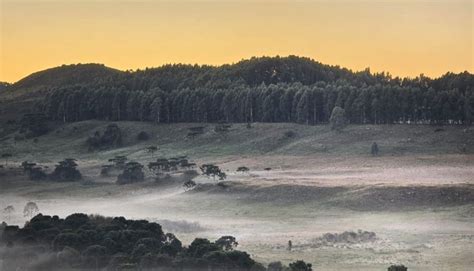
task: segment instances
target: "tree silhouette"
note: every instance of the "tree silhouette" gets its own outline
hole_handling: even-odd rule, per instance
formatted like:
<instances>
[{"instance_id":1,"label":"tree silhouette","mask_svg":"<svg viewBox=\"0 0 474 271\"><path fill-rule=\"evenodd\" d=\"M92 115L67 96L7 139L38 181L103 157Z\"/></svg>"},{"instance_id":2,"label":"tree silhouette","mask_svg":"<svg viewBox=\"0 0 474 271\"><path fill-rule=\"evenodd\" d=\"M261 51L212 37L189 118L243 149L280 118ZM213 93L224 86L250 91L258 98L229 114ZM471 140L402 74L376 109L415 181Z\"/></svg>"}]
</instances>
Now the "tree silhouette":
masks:
<instances>
[{"instance_id":1,"label":"tree silhouette","mask_svg":"<svg viewBox=\"0 0 474 271\"><path fill-rule=\"evenodd\" d=\"M59 181L77 181L81 179L82 179L82 177L81 173L77 170L77 166L78 166L75 159L71 158L67 158L62 161L61 161L55 166L55 170L52 172L50 176L52 180Z\"/></svg>"},{"instance_id":2,"label":"tree silhouette","mask_svg":"<svg viewBox=\"0 0 474 271\"><path fill-rule=\"evenodd\" d=\"M217 176L219 180L223 180L227 177L225 173L221 171L221 170L219 167L212 164L203 164L200 168L203 174L209 177L212 177L214 181L215 180Z\"/></svg>"},{"instance_id":3,"label":"tree silhouette","mask_svg":"<svg viewBox=\"0 0 474 271\"><path fill-rule=\"evenodd\" d=\"M240 172L244 173L249 172L249 168L244 166L239 166L241 167L238 167L236 171L239 172Z\"/></svg>"}]
</instances>

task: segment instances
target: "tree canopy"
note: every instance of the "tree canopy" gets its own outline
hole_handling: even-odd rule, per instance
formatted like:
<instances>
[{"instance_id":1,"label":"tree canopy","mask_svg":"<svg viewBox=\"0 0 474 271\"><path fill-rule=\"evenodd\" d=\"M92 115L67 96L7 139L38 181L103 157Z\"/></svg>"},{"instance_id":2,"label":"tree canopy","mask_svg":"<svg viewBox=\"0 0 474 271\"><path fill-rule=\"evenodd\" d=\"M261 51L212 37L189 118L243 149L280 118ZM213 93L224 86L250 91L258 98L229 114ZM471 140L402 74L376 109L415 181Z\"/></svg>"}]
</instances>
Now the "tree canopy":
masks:
<instances>
[{"instance_id":1,"label":"tree canopy","mask_svg":"<svg viewBox=\"0 0 474 271\"><path fill-rule=\"evenodd\" d=\"M328 123L332 110L337 106L345 110L348 123L367 123L382 124L393 123L470 124L473 118L474 98L473 90L474 76L467 72L456 74L448 73L439 78L433 79L421 75L415 78L398 78L385 73L372 73L368 70L357 72L335 66L324 65L308 58L292 56L254 58L231 65L215 66L183 65L167 65L157 68L127 72L98 72L95 66L84 81L77 80L49 79L41 85L47 94L40 102L41 111L50 119L71 122L89 119L151 121L157 123L180 122L239 122L243 123L260 122L294 122L306 124ZM59 70L49 71L66 77L73 73ZM14 84L10 88L18 87L27 83L20 81L18 86ZM81 77L87 71L81 67Z\"/></svg>"}]
</instances>

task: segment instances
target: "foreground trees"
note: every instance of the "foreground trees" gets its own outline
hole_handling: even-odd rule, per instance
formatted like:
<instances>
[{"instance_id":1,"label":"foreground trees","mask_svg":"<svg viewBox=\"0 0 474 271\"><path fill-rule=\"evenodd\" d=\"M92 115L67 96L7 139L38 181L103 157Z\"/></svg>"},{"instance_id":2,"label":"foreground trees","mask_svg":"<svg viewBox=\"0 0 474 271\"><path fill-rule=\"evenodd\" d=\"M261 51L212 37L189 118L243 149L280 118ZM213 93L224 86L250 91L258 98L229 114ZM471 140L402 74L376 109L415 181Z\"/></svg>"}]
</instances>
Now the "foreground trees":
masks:
<instances>
[{"instance_id":1,"label":"foreground trees","mask_svg":"<svg viewBox=\"0 0 474 271\"><path fill-rule=\"evenodd\" d=\"M262 270L261 265L257 263L245 252L233 249L237 243L234 237L230 236L221 237L215 242L201 238L197 238L187 247L183 247L182 243L171 233L165 234L159 224L141 220L128 220L122 217L109 218L97 216L89 216L80 213L70 215L64 219L54 216L45 216L40 214L34 217L21 228L14 226L6 226L0 233L0 245L9 244L7 249L0 251L0 258L4 260L1 267L8 268L39 268L43 270L92 269L122 270L125 268L135 270L163 268L170 270L181 270L185 268L201 268L205 270ZM39 251L38 246L42 247Z\"/></svg>"}]
</instances>

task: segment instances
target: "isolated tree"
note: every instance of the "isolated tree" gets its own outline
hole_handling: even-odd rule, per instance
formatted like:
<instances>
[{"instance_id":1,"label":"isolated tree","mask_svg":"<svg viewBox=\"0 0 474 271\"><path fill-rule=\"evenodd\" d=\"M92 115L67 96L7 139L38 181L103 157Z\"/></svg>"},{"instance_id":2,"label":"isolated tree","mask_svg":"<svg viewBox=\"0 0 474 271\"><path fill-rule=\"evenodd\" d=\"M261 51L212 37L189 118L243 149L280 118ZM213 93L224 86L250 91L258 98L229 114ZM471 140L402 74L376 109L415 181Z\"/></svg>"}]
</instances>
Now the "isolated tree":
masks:
<instances>
[{"instance_id":1,"label":"isolated tree","mask_svg":"<svg viewBox=\"0 0 474 271\"><path fill-rule=\"evenodd\" d=\"M5 159L5 166L8 166L8 158L12 157L13 155L10 153L4 153L0 156Z\"/></svg>"},{"instance_id":2,"label":"isolated tree","mask_svg":"<svg viewBox=\"0 0 474 271\"><path fill-rule=\"evenodd\" d=\"M24 217L31 218L36 215L39 211L39 209L36 203L34 202L28 202L25 206L23 212Z\"/></svg>"},{"instance_id":3,"label":"isolated tree","mask_svg":"<svg viewBox=\"0 0 474 271\"><path fill-rule=\"evenodd\" d=\"M347 121L345 115L345 110L342 108L338 106L336 106L332 111L330 119L331 129L338 131L342 130L345 126L347 123Z\"/></svg>"},{"instance_id":4,"label":"isolated tree","mask_svg":"<svg viewBox=\"0 0 474 271\"><path fill-rule=\"evenodd\" d=\"M55 166L55 170L52 172L50 176L52 180L59 181L77 181L83 178L82 177L82 176L77 167L76 159L71 158L67 158L62 161L61 161Z\"/></svg>"},{"instance_id":5,"label":"isolated tree","mask_svg":"<svg viewBox=\"0 0 474 271\"><path fill-rule=\"evenodd\" d=\"M8 220L12 219L11 218L11 215L14 213L15 209L12 205L8 205L3 211Z\"/></svg>"},{"instance_id":6,"label":"isolated tree","mask_svg":"<svg viewBox=\"0 0 474 271\"><path fill-rule=\"evenodd\" d=\"M371 152L372 156L377 156L379 151L378 144L375 142L374 141L371 147Z\"/></svg>"},{"instance_id":7,"label":"isolated tree","mask_svg":"<svg viewBox=\"0 0 474 271\"><path fill-rule=\"evenodd\" d=\"M225 173L221 171L221 170L219 167L212 164L203 164L200 168L202 172L202 174L212 178L215 180L217 176L219 180L223 180L227 177Z\"/></svg>"},{"instance_id":8,"label":"isolated tree","mask_svg":"<svg viewBox=\"0 0 474 271\"><path fill-rule=\"evenodd\" d=\"M244 173L249 172L249 168L244 166L239 166L241 167L238 167L236 171L239 172L240 172Z\"/></svg>"}]
</instances>

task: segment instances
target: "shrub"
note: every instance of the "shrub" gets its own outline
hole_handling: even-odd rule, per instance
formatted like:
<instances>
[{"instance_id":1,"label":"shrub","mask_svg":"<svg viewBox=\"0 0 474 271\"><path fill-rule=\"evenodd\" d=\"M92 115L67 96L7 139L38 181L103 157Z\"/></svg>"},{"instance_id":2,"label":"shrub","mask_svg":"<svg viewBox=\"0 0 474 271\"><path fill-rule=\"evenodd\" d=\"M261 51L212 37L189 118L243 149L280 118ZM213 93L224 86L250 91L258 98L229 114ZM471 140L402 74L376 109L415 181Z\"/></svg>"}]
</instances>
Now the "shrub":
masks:
<instances>
[{"instance_id":1,"label":"shrub","mask_svg":"<svg viewBox=\"0 0 474 271\"><path fill-rule=\"evenodd\" d=\"M241 167L238 167L236 171L239 172L240 172L244 173L249 171L249 168L244 166L239 166Z\"/></svg>"},{"instance_id":2,"label":"shrub","mask_svg":"<svg viewBox=\"0 0 474 271\"><path fill-rule=\"evenodd\" d=\"M122 143L122 133L120 129L117 124L111 124L106 127L106 129L102 136L99 131L96 131L92 137L88 137L86 143L90 150L101 149L105 149L111 147L120 146Z\"/></svg>"},{"instance_id":3,"label":"shrub","mask_svg":"<svg viewBox=\"0 0 474 271\"><path fill-rule=\"evenodd\" d=\"M226 175L219 167L212 164L203 164L200 168L203 174L209 177L211 177L215 180L217 176L219 180L223 180L227 177Z\"/></svg>"},{"instance_id":4,"label":"shrub","mask_svg":"<svg viewBox=\"0 0 474 271\"><path fill-rule=\"evenodd\" d=\"M290 130L288 132L287 130L284 134L284 137L289 138L293 138L297 135L296 134L294 131Z\"/></svg>"},{"instance_id":5,"label":"shrub","mask_svg":"<svg viewBox=\"0 0 474 271\"><path fill-rule=\"evenodd\" d=\"M139 132L137 136L137 140L142 141L146 141L150 139L150 135L146 132L144 131L140 131L142 132Z\"/></svg>"},{"instance_id":6,"label":"shrub","mask_svg":"<svg viewBox=\"0 0 474 271\"><path fill-rule=\"evenodd\" d=\"M388 269L388 271L406 271L408 270L407 267L406 267L403 265L391 265Z\"/></svg>"}]
</instances>

